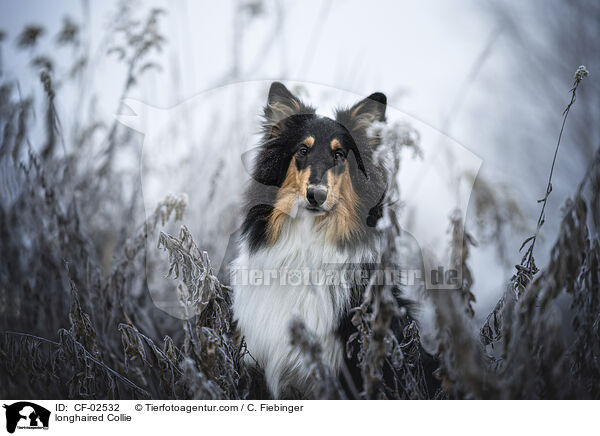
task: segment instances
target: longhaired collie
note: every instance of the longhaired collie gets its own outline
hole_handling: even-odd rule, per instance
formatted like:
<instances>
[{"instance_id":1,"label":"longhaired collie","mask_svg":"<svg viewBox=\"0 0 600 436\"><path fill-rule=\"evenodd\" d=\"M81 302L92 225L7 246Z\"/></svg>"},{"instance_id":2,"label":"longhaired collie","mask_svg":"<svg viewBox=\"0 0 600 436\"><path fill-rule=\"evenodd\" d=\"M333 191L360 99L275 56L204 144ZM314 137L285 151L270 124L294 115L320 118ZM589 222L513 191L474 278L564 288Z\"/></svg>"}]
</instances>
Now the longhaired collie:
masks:
<instances>
[{"instance_id":1,"label":"longhaired collie","mask_svg":"<svg viewBox=\"0 0 600 436\"><path fill-rule=\"evenodd\" d=\"M348 272L378 261L378 249L381 236L376 227L381 216L388 175L383 165L373 158L381 138L369 136L372 123L385 121L386 97L381 93L375 93L348 108L337 110L334 119L317 115L315 109L305 104L282 84L277 82L271 85L264 111L263 136L252 170L252 179L246 192L244 218L232 271L247 271L246 280L233 280L233 315L248 350L247 359L264 371L267 386L274 398L298 395L303 398L313 398L315 387L299 350L291 344L290 322L295 318L300 319L322 348L322 359L345 385L358 382L357 361L349 361L344 345L353 331L350 309L361 303L365 285L338 281L340 274L333 279L327 272ZM354 374L354 381L348 379L348 373ZM316 272L326 272L324 278Z\"/></svg>"}]
</instances>

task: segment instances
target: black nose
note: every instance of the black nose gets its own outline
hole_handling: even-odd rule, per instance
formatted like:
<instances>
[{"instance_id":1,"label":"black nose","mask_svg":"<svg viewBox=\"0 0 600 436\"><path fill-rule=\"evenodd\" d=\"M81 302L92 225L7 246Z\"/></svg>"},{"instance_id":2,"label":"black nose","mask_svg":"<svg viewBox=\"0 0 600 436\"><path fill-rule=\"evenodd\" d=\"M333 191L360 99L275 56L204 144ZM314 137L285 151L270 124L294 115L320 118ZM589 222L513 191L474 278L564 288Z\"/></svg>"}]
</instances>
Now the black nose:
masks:
<instances>
[{"instance_id":1,"label":"black nose","mask_svg":"<svg viewBox=\"0 0 600 436\"><path fill-rule=\"evenodd\" d=\"M313 185L308 187L307 192L307 199L311 206L316 206L314 207L320 206L326 201L327 197L327 188L321 186L317 186Z\"/></svg>"}]
</instances>

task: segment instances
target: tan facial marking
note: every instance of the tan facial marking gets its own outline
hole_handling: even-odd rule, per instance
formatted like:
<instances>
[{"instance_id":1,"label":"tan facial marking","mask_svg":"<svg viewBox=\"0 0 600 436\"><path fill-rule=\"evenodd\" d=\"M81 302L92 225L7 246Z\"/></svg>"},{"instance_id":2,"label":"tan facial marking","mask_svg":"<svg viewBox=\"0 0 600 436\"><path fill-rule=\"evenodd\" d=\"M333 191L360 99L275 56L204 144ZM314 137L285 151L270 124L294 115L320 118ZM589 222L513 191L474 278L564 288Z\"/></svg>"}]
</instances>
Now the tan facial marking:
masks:
<instances>
[{"instance_id":1,"label":"tan facial marking","mask_svg":"<svg viewBox=\"0 0 600 436\"><path fill-rule=\"evenodd\" d=\"M325 215L315 217L315 224L324 230L326 239L333 244L349 241L360 229L356 211L358 203L358 197L352 185L347 162L343 173L336 175L331 171L327 172L328 197L326 202L332 205L331 211ZM267 225L267 240L272 246L280 236L283 225L288 218L298 197L305 195L310 175L310 167L300 171L296 169L295 158L292 158L284 181L278 191L274 207L269 217Z\"/></svg>"},{"instance_id":2,"label":"tan facial marking","mask_svg":"<svg viewBox=\"0 0 600 436\"><path fill-rule=\"evenodd\" d=\"M328 171L327 175L328 189L328 197L327 202L334 205L332 210L328 215L322 216L316 218L326 230L326 236L331 243L345 242L349 241L352 237L360 228L356 214L356 210L358 203L358 197L355 192L352 185L347 162L344 171L341 175L335 175L332 171Z\"/></svg>"},{"instance_id":3,"label":"tan facial marking","mask_svg":"<svg viewBox=\"0 0 600 436\"><path fill-rule=\"evenodd\" d=\"M338 139L333 139L330 144L330 146L332 150L336 150L342 147Z\"/></svg>"},{"instance_id":4,"label":"tan facial marking","mask_svg":"<svg viewBox=\"0 0 600 436\"><path fill-rule=\"evenodd\" d=\"M310 136L306 138L303 143L308 147L310 148L314 145L315 139L313 136Z\"/></svg>"},{"instance_id":5,"label":"tan facial marking","mask_svg":"<svg viewBox=\"0 0 600 436\"><path fill-rule=\"evenodd\" d=\"M295 157L291 160L285 179L277 193L274 207L269 217L267 225L267 239L270 244L274 244L277 240L281 231L281 228L285 220L290 214L296 200L298 196L304 195L306 191L310 174L310 167L300 171L296 170Z\"/></svg>"}]
</instances>

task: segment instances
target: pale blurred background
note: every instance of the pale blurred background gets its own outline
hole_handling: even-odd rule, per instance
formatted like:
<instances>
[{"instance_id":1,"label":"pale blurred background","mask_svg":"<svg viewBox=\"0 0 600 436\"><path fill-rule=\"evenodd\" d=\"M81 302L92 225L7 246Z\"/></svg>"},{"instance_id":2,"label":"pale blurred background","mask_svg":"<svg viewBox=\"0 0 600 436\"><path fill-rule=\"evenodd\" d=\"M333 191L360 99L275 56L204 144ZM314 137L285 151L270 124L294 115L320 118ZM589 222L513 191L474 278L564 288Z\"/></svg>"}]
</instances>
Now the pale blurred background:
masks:
<instances>
[{"instance_id":1,"label":"pale blurred background","mask_svg":"<svg viewBox=\"0 0 600 436\"><path fill-rule=\"evenodd\" d=\"M479 242L469 262L473 270L476 319L484 318L496 302L520 258L518 251L522 241L534 231L540 209L537 200L543 197L564 108L568 102L574 71L583 63L590 72L590 78L579 88L577 101L571 113L559 153L545 223L536 247L536 264L544 266L559 226L561 205L575 189L600 140L600 95L596 75L600 68L600 1L532 1L528 2L434 1L242 1L220 2L182 1L127 1L127 13L142 20L151 8L163 8L158 27L166 41L161 50L150 53L154 64L123 96L126 67L115 56L105 55L116 44L111 35L123 8L119 1L0 1L0 28L6 33L1 45L3 77L18 81L24 94L41 93L37 71L29 66L34 52L53 54L58 85L77 55L77 49L55 47L53 38L42 39L34 48L22 50L14 43L25 25L40 24L48 36L60 32L66 15L81 25L80 44L91 56L92 65L76 84L66 82L55 104L64 127L69 125L84 111L111 124L115 114L124 112L120 102L122 96L158 108L173 108L208 90L245 81L282 80L327 87L362 97L379 90L387 95L389 106L425 129L446 135L482 162L475 184L483 193L467 207L467 228ZM234 113L251 127L263 103L258 94L247 93L215 103L215 113ZM136 149L121 156L124 167L140 159L142 136L138 136ZM181 120L188 126L196 125L196 118ZM229 129L222 120L213 124L221 129ZM431 215L441 213L432 204Z\"/></svg>"}]
</instances>

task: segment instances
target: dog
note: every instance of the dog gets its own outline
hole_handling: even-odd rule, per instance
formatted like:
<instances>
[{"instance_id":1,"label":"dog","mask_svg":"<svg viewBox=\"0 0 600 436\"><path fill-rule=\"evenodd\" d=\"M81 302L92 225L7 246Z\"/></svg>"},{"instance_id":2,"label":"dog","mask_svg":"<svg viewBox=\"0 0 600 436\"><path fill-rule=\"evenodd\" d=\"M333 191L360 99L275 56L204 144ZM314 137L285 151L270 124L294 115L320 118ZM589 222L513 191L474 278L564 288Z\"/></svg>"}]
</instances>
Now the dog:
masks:
<instances>
[{"instance_id":1,"label":"dog","mask_svg":"<svg viewBox=\"0 0 600 436\"><path fill-rule=\"evenodd\" d=\"M345 351L346 342L355 329L352 324L350 310L361 303L365 286L352 283L335 283L313 280L310 272L334 270L339 273L351 273L377 261L381 236L376 225L382 216L388 176L385 165L373 157L382 139L370 133L370 127L386 120L386 96L378 91L350 107L337 110L333 119L321 115L277 81L270 86L262 127L262 138L252 170L252 179L245 195L244 218L237 244L237 256L231 264L232 271L246 271L248 277L261 280L234 280L232 308L234 320L248 350L247 361L263 369L268 389L274 398L287 398L298 392L301 399L315 396L315 384L298 348L291 344L290 322L298 318L321 346L323 362L339 377L345 373L342 383L346 388L361 381L356 359L349 359ZM303 271L302 277L285 275L290 271ZM350 376L342 369L351 367Z\"/></svg>"}]
</instances>

